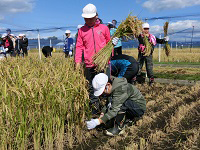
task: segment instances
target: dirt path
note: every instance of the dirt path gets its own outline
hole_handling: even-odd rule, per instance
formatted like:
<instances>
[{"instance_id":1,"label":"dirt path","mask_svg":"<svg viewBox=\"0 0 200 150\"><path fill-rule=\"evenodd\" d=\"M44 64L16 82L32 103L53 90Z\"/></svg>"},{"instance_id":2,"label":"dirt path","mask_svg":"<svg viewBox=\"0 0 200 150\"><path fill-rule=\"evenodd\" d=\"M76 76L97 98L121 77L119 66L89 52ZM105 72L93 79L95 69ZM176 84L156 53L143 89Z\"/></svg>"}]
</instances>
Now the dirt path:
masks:
<instances>
[{"instance_id":1,"label":"dirt path","mask_svg":"<svg viewBox=\"0 0 200 150\"><path fill-rule=\"evenodd\" d=\"M154 66L164 67L168 67L181 68L200 68L200 65L186 65L172 64L154 64Z\"/></svg>"},{"instance_id":2,"label":"dirt path","mask_svg":"<svg viewBox=\"0 0 200 150\"><path fill-rule=\"evenodd\" d=\"M200 81L185 80L180 80L170 79L156 78L155 77L155 82L160 83L170 84L185 85L191 85L200 84ZM146 77L146 82L148 82L148 80Z\"/></svg>"}]
</instances>

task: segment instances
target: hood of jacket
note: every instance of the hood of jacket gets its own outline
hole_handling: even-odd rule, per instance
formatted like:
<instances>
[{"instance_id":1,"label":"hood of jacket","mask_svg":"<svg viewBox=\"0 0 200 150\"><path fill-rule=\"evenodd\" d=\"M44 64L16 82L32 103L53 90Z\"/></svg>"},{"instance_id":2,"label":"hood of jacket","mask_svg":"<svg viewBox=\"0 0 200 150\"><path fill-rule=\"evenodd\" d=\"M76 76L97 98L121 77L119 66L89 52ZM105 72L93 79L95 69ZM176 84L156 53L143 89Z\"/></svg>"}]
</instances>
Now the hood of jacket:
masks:
<instances>
[{"instance_id":1,"label":"hood of jacket","mask_svg":"<svg viewBox=\"0 0 200 150\"><path fill-rule=\"evenodd\" d=\"M127 86L127 82L126 78L119 78L112 76L111 79L113 83L112 82L112 86L111 93L117 88L120 86Z\"/></svg>"}]
</instances>

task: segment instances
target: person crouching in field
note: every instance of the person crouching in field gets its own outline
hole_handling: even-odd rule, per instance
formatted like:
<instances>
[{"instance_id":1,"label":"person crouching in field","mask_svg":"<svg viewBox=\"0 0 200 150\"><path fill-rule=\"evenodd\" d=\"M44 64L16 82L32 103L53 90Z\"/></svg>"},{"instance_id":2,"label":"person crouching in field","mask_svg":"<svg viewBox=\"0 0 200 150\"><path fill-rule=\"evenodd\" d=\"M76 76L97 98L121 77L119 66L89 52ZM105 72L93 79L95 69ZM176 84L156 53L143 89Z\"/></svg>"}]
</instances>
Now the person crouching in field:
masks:
<instances>
[{"instance_id":1,"label":"person crouching in field","mask_svg":"<svg viewBox=\"0 0 200 150\"><path fill-rule=\"evenodd\" d=\"M138 59L140 71L139 69L139 76L140 74L144 63L145 61L146 67L147 75L149 79L149 83L150 87L152 85L154 81L153 66L153 62L152 57L155 45L158 43L162 44L166 43L169 39L169 36L163 38L165 39L160 39L149 33L149 29L150 27L148 23L145 23L142 25L143 29L143 33L139 35L138 39L139 43L138 52ZM148 38L149 43L150 43L152 48L151 49L150 55L146 56L144 52L145 52L145 47L146 49L144 42L144 36L147 36Z\"/></svg>"},{"instance_id":2,"label":"person crouching in field","mask_svg":"<svg viewBox=\"0 0 200 150\"><path fill-rule=\"evenodd\" d=\"M52 56L53 47L48 46L44 46L42 49L42 51L43 55L47 58Z\"/></svg>"},{"instance_id":3,"label":"person crouching in field","mask_svg":"<svg viewBox=\"0 0 200 150\"><path fill-rule=\"evenodd\" d=\"M115 76L116 77L121 78L123 77L127 79L128 83L134 84L132 83L136 82L136 76L139 70L139 65L137 61L136 61L134 57L123 54L119 55L116 55L111 58L111 75Z\"/></svg>"},{"instance_id":4,"label":"person crouching in field","mask_svg":"<svg viewBox=\"0 0 200 150\"><path fill-rule=\"evenodd\" d=\"M65 58L71 57L73 54L73 38L70 37L71 33L71 31L70 30L66 30L65 32L66 38L65 38L63 51L65 54Z\"/></svg>"},{"instance_id":5,"label":"person crouching in field","mask_svg":"<svg viewBox=\"0 0 200 150\"><path fill-rule=\"evenodd\" d=\"M112 136L120 134L122 130L125 126L128 121L129 120L133 120L136 118L140 118L145 113L146 109L146 101L141 92L133 85L126 82L128 81L124 78L119 78L113 77L112 76L110 80L107 75L103 73L99 73L99 74L95 76L92 82L92 83L94 90L94 94L95 96L99 96L103 94L107 96L108 100L107 103L102 110L102 112L99 118L95 119L91 119L90 121L86 121L87 128L90 130L101 124L105 124L105 125L107 129L105 133L106 133L106 135Z\"/></svg>"}]
</instances>

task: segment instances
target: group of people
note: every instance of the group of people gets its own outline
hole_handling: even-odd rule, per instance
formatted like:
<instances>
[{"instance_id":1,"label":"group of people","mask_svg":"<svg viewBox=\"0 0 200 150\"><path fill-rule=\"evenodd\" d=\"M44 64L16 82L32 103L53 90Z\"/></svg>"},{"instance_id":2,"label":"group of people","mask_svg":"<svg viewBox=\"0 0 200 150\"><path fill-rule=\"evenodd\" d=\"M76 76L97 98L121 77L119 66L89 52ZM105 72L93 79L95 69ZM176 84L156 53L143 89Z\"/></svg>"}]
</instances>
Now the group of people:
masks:
<instances>
[{"instance_id":1,"label":"group of people","mask_svg":"<svg viewBox=\"0 0 200 150\"><path fill-rule=\"evenodd\" d=\"M86 127L90 130L96 127L102 127L107 135L112 136L120 134L123 130L125 126L137 118L141 118L144 114L146 110L146 100L140 91L133 84L136 80L137 75L140 74L144 63L146 64L147 75L149 79L149 85L151 85L154 81L152 57L155 45L158 43L164 44L169 38L160 39L149 33L149 29L150 27L148 23L143 23L143 31L138 38L139 43L138 52L138 62L134 57L122 54L122 45L121 41L123 37L118 38L113 36L112 41L114 48L113 54L108 64L108 68L105 73L102 71L98 72L92 58L98 52L110 41L117 28L117 20L110 21L107 26L103 24L102 20L99 18L96 7L92 4L88 4L83 9L82 16L85 22L85 25L79 25L75 45L72 37L70 37L71 31L66 29L65 36L66 34L63 51L65 53L65 57L70 57L74 54L75 67L78 69L84 64L85 76L88 81L88 89L90 101L90 105L92 109L92 114L96 117L86 122ZM17 37L10 33L12 32L7 30L7 34L3 34L2 37L1 45L6 52L11 54L11 56L18 55L22 52L22 55L28 55L27 48L28 44L28 40L25 35L21 34ZM152 47L150 55L144 55L145 46L144 41L144 36L147 36ZM47 57L51 56L52 48L48 46L49 47L43 47L42 51L46 58ZM106 104L102 107L100 104L100 98L107 99Z\"/></svg>"},{"instance_id":2,"label":"group of people","mask_svg":"<svg viewBox=\"0 0 200 150\"><path fill-rule=\"evenodd\" d=\"M6 29L7 33L2 34L1 39L0 37L0 42L1 54L3 54L6 58L8 53L11 57L20 56L21 54L24 58L24 56L28 56L28 49L27 51L28 43L28 39L25 34L20 34L17 36L16 36L13 34L11 34L11 30L10 29Z\"/></svg>"},{"instance_id":3,"label":"group of people","mask_svg":"<svg viewBox=\"0 0 200 150\"><path fill-rule=\"evenodd\" d=\"M129 123L137 118L141 118L146 110L146 101L144 97L140 91L132 84L140 70L142 69L144 62L146 63L147 75L149 78L149 82L150 86L154 81L152 56L154 47L157 43L165 43L169 38L159 39L149 33L149 28L150 28L148 23L143 23L143 31L138 39L139 43L138 52L138 62L131 56L126 55L122 54L121 38L113 37L112 42L114 46L114 54L111 58L106 72L98 72L96 69L97 65L93 63L92 57L102 49L110 40L116 30L116 20L114 20L106 26L107 25L102 24L98 16L96 7L92 4L87 4L83 9L82 17L83 17L85 21L85 25L81 27L78 31L75 49L75 63L76 69L80 68L82 64L84 64L85 76L88 81L88 89L90 101L90 105L92 109L92 113L95 117L88 121L86 121L86 125L89 130L93 129L97 127L103 127L106 134L112 136L120 134L124 127ZM143 52L145 48L143 36L147 36L152 47L150 55L146 56ZM106 103L103 108L100 105L100 100L102 96L104 100L107 99Z\"/></svg>"}]
</instances>

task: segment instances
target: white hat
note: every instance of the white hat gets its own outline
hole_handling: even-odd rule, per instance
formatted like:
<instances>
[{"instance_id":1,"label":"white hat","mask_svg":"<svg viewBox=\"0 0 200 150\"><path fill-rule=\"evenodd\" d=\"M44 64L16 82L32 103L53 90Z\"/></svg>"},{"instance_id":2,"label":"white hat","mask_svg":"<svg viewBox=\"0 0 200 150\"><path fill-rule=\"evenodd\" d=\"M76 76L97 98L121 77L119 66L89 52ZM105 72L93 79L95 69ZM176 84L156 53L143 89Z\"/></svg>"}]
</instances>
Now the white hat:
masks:
<instances>
[{"instance_id":1,"label":"white hat","mask_svg":"<svg viewBox=\"0 0 200 150\"><path fill-rule=\"evenodd\" d=\"M83 26L85 25L81 25L81 24L77 26L77 29L79 29Z\"/></svg>"},{"instance_id":2,"label":"white hat","mask_svg":"<svg viewBox=\"0 0 200 150\"><path fill-rule=\"evenodd\" d=\"M20 34L17 36L21 37L19 36L24 36L24 34Z\"/></svg>"},{"instance_id":3,"label":"white hat","mask_svg":"<svg viewBox=\"0 0 200 150\"><path fill-rule=\"evenodd\" d=\"M85 18L92 18L96 16L97 12L96 6L92 4L87 4L83 9L82 17Z\"/></svg>"},{"instance_id":4,"label":"white hat","mask_svg":"<svg viewBox=\"0 0 200 150\"><path fill-rule=\"evenodd\" d=\"M103 73L100 73L98 74L94 77L92 81L92 85L94 89L94 95L96 96L100 96L103 92L108 81L108 76L107 75Z\"/></svg>"},{"instance_id":5,"label":"white hat","mask_svg":"<svg viewBox=\"0 0 200 150\"><path fill-rule=\"evenodd\" d=\"M150 28L150 25L147 23L143 23L142 26L143 30L145 28Z\"/></svg>"},{"instance_id":6,"label":"white hat","mask_svg":"<svg viewBox=\"0 0 200 150\"><path fill-rule=\"evenodd\" d=\"M65 33L71 33L71 31L70 30L66 30Z\"/></svg>"},{"instance_id":7,"label":"white hat","mask_svg":"<svg viewBox=\"0 0 200 150\"><path fill-rule=\"evenodd\" d=\"M10 34L10 36L14 36L14 34Z\"/></svg>"},{"instance_id":8,"label":"white hat","mask_svg":"<svg viewBox=\"0 0 200 150\"><path fill-rule=\"evenodd\" d=\"M3 35L2 33L2 38L4 38L8 35L5 33Z\"/></svg>"},{"instance_id":9,"label":"white hat","mask_svg":"<svg viewBox=\"0 0 200 150\"><path fill-rule=\"evenodd\" d=\"M107 23L113 25L113 23L111 22L109 22Z\"/></svg>"}]
</instances>

